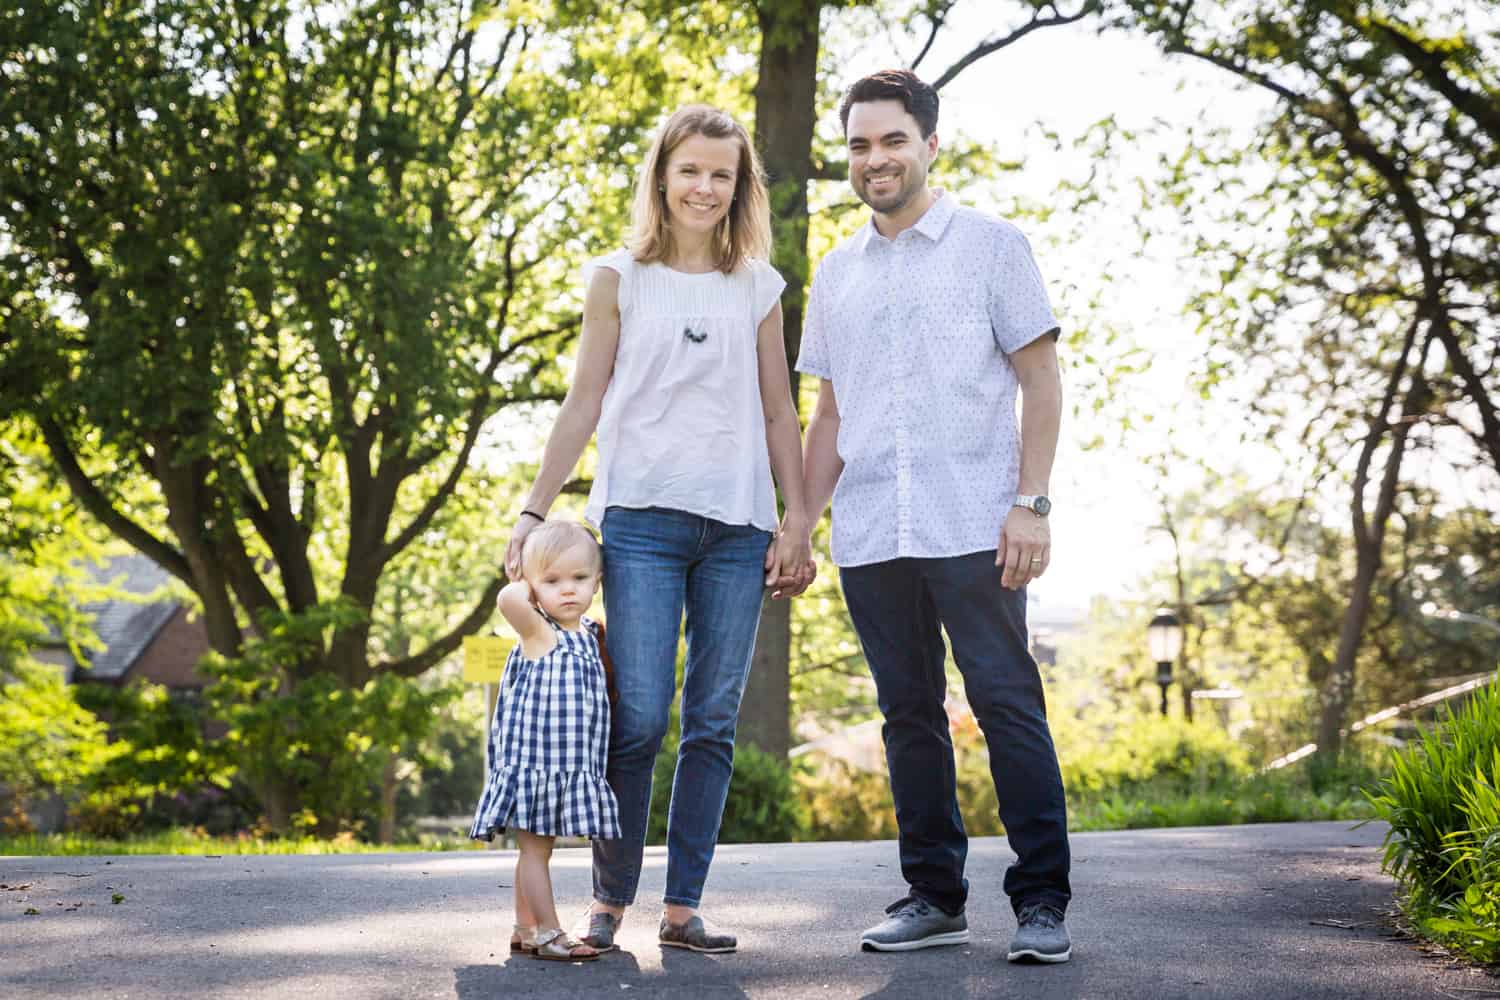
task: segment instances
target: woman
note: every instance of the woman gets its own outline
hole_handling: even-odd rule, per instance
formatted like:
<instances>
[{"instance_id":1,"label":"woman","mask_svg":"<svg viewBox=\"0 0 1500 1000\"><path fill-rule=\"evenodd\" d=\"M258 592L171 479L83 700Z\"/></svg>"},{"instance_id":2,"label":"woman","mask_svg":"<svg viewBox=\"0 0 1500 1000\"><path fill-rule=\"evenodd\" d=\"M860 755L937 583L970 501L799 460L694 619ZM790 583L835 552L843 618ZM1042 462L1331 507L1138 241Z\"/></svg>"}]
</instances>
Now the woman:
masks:
<instances>
[{"instance_id":1,"label":"woman","mask_svg":"<svg viewBox=\"0 0 1500 1000\"><path fill-rule=\"evenodd\" d=\"M708 931L697 912L716 841L732 769L735 725L754 646L764 587L783 597L802 592L814 576L801 470L801 442L784 353L779 297L785 283L765 259L770 246L769 197L747 130L727 114L703 105L676 110L657 135L637 181L631 246L590 263L575 377L545 447L542 464L506 551L507 571L516 578L521 543L548 510L597 427L599 462L586 516L603 533L606 634L617 687L607 776L619 802L621 839L594 842L594 901L579 937L600 950L611 949L626 907L634 902L641 865L655 757L668 725L680 628L686 612L687 651L681 709L681 737L668 822L668 860L660 943L705 952L734 951L735 936ZM772 472L785 506L778 527Z\"/></svg>"}]
</instances>

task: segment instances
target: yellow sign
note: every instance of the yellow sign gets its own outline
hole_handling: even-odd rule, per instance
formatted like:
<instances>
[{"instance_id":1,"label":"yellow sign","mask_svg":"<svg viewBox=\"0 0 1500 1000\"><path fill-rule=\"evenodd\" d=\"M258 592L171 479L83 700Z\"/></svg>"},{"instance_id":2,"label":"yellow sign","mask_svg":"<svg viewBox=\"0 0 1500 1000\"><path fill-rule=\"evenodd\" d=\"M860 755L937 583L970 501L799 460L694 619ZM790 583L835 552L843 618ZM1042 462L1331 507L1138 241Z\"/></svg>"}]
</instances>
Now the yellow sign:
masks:
<instances>
[{"instance_id":1,"label":"yellow sign","mask_svg":"<svg viewBox=\"0 0 1500 1000\"><path fill-rule=\"evenodd\" d=\"M497 683L501 680L506 660L516 640L510 637L492 636L468 636L463 639L463 658L462 679L469 683Z\"/></svg>"}]
</instances>

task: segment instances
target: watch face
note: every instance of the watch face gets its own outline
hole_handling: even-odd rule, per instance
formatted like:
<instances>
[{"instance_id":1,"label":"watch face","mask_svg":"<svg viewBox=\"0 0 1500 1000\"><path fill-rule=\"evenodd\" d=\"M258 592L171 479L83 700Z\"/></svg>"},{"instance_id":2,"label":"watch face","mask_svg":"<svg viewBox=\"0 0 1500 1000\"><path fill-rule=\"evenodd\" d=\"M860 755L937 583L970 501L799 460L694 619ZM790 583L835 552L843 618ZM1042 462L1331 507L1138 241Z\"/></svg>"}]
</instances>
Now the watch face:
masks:
<instances>
[{"instance_id":1,"label":"watch face","mask_svg":"<svg viewBox=\"0 0 1500 1000\"><path fill-rule=\"evenodd\" d=\"M1032 508L1034 512L1040 516L1047 516L1050 512L1052 505L1050 500L1045 496L1036 496L1033 502Z\"/></svg>"}]
</instances>

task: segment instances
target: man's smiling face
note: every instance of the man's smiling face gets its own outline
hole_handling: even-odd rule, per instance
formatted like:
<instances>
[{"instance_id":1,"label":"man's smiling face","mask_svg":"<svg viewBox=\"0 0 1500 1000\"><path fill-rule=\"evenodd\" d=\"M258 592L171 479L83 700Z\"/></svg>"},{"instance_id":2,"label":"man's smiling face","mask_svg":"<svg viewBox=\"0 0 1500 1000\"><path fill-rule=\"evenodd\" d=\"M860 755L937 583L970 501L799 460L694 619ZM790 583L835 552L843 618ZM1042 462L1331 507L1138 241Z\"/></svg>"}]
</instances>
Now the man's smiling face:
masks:
<instances>
[{"instance_id":1,"label":"man's smiling face","mask_svg":"<svg viewBox=\"0 0 1500 1000\"><path fill-rule=\"evenodd\" d=\"M928 170L939 146L936 133L923 140L919 124L897 99L854 103L850 108L846 132L850 182L857 196L876 212L885 215L898 214L925 188Z\"/></svg>"}]
</instances>

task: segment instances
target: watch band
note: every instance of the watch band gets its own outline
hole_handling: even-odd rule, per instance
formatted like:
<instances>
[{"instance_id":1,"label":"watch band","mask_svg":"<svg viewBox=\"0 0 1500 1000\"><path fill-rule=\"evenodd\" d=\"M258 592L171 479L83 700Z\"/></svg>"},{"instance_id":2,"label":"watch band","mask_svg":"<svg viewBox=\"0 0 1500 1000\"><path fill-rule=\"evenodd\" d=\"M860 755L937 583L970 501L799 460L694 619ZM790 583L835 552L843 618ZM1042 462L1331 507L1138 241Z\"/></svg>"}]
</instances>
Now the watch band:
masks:
<instances>
[{"instance_id":1,"label":"watch band","mask_svg":"<svg viewBox=\"0 0 1500 1000\"><path fill-rule=\"evenodd\" d=\"M1029 510L1041 517L1046 517L1051 511L1051 500L1046 495L1034 495L1018 494L1014 501L1013 506L1019 506Z\"/></svg>"}]
</instances>

